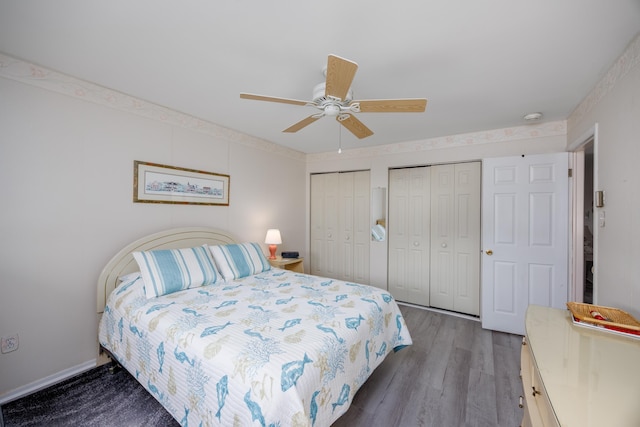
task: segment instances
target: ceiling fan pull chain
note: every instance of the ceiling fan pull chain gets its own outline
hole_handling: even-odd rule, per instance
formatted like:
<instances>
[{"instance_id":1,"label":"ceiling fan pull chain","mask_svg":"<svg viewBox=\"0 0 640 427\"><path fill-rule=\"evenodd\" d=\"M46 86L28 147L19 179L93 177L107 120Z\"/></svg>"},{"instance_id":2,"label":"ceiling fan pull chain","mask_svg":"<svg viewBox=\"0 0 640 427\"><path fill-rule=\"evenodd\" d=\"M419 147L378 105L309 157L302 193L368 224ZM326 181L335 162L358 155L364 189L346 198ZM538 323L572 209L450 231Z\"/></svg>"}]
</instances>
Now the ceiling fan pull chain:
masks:
<instances>
[{"instance_id":1,"label":"ceiling fan pull chain","mask_svg":"<svg viewBox=\"0 0 640 427\"><path fill-rule=\"evenodd\" d=\"M339 145L338 154L340 154L342 153L341 144L341 128L342 128L341 124L338 123L339 135Z\"/></svg>"}]
</instances>

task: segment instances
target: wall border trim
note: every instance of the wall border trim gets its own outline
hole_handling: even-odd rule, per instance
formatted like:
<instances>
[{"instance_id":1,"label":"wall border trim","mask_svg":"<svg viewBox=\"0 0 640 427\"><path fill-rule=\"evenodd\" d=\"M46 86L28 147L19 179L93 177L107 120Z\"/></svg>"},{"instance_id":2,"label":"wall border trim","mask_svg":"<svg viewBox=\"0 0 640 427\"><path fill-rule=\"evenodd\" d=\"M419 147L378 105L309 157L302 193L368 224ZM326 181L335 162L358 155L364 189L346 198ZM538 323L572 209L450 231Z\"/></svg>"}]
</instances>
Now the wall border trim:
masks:
<instances>
[{"instance_id":1,"label":"wall border trim","mask_svg":"<svg viewBox=\"0 0 640 427\"><path fill-rule=\"evenodd\" d=\"M0 52L0 76L12 80L82 100L183 128L203 133L232 142L302 160L306 159L304 153L218 125L214 123L149 102L134 97L123 93L15 58Z\"/></svg>"}]
</instances>

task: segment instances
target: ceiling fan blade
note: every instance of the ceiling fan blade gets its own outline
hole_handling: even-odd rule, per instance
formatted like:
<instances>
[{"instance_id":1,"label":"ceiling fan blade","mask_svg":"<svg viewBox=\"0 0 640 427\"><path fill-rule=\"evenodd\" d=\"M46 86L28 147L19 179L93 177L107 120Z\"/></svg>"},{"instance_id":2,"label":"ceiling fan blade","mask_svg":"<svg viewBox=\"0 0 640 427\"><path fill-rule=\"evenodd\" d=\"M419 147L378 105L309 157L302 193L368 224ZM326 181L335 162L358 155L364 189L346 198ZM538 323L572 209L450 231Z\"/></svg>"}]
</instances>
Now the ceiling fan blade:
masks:
<instances>
[{"instance_id":1,"label":"ceiling fan blade","mask_svg":"<svg viewBox=\"0 0 640 427\"><path fill-rule=\"evenodd\" d=\"M299 105L303 106L308 104L308 101L304 101L284 98L265 96L245 93L241 93L239 98L246 99L257 100L262 101L275 102L288 104Z\"/></svg>"},{"instance_id":2,"label":"ceiling fan blade","mask_svg":"<svg viewBox=\"0 0 640 427\"><path fill-rule=\"evenodd\" d=\"M330 96L344 101L349 90L358 67L356 63L334 55L329 55L328 59L326 75L325 96Z\"/></svg>"},{"instance_id":3,"label":"ceiling fan blade","mask_svg":"<svg viewBox=\"0 0 640 427\"><path fill-rule=\"evenodd\" d=\"M359 120L353 115L349 114L345 114L337 117L337 120L345 127L354 134L357 138L362 139L369 136L373 135L373 132L368 128Z\"/></svg>"},{"instance_id":4,"label":"ceiling fan blade","mask_svg":"<svg viewBox=\"0 0 640 427\"><path fill-rule=\"evenodd\" d=\"M291 126L283 131L284 132L294 133L309 125L319 119L321 117L319 117L310 116L306 118Z\"/></svg>"},{"instance_id":5,"label":"ceiling fan blade","mask_svg":"<svg viewBox=\"0 0 640 427\"><path fill-rule=\"evenodd\" d=\"M360 112L425 112L427 101L426 99L384 99L382 100L365 100L355 101L352 103L359 103L360 107Z\"/></svg>"}]
</instances>

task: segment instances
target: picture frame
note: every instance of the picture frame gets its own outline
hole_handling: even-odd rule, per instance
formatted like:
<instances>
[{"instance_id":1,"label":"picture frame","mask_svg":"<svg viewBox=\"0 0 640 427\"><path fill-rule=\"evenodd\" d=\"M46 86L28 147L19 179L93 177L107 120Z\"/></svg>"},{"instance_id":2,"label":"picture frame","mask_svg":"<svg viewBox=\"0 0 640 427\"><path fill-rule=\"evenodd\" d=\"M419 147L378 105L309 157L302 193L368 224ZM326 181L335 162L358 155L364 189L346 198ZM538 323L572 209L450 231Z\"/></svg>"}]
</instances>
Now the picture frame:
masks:
<instances>
[{"instance_id":1,"label":"picture frame","mask_svg":"<svg viewBox=\"0 0 640 427\"><path fill-rule=\"evenodd\" d=\"M134 164L133 203L155 203L229 206L229 200L230 176L223 174L135 160Z\"/></svg>"}]
</instances>

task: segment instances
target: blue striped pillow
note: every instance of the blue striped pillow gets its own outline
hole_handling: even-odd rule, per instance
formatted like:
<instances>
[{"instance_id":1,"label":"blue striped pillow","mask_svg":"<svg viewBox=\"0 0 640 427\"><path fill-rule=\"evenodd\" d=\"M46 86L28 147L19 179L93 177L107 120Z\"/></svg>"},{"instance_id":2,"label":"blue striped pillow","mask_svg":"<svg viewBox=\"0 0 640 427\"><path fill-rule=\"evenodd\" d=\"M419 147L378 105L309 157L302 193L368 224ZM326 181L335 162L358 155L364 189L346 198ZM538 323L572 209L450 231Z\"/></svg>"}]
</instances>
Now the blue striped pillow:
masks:
<instances>
[{"instance_id":1,"label":"blue striped pillow","mask_svg":"<svg viewBox=\"0 0 640 427\"><path fill-rule=\"evenodd\" d=\"M140 272L145 284L145 293L147 298L153 298L182 290L216 283L222 278L216 267L212 257L206 246L188 248L146 251L140 252L134 252L133 255L140 268Z\"/></svg>"},{"instance_id":2,"label":"blue striped pillow","mask_svg":"<svg viewBox=\"0 0 640 427\"><path fill-rule=\"evenodd\" d=\"M271 266L257 243L242 243L240 244L233 244L213 246L208 247L212 253L217 266L225 280L231 280L240 278L266 271L271 269Z\"/></svg>"}]
</instances>

